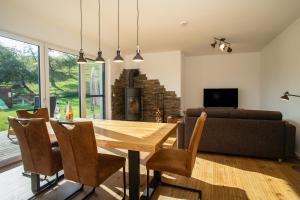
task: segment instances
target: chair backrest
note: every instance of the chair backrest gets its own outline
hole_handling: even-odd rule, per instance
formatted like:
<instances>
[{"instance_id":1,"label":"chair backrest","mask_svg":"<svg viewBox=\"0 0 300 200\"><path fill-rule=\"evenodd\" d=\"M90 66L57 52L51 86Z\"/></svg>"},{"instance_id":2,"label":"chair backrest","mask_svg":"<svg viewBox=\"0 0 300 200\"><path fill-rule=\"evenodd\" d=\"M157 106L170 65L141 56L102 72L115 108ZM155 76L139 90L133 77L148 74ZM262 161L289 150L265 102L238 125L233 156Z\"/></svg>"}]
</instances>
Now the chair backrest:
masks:
<instances>
[{"instance_id":1,"label":"chair backrest","mask_svg":"<svg viewBox=\"0 0 300 200\"><path fill-rule=\"evenodd\" d=\"M49 116L48 109L46 108L39 108L39 109L32 113L27 110L18 110L16 111L18 118L23 118L27 119L32 118L44 118L46 121L47 123L49 120Z\"/></svg>"},{"instance_id":2,"label":"chair backrest","mask_svg":"<svg viewBox=\"0 0 300 200\"><path fill-rule=\"evenodd\" d=\"M98 169L97 164L98 156L96 142L94 132L93 125L91 121L79 122L75 122L74 125L64 125L57 121L51 119L50 122L57 138L59 145L61 153L63 165L64 170L65 178L82 184L91 185L96 185L98 181Z\"/></svg>"},{"instance_id":3,"label":"chair backrest","mask_svg":"<svg viewBox=\"0 0 300 200\"><path fill-rule=\"evenodd\" d=\"M187 162L187 166L188 170L190 173L191 175L194 166L197 154L198 147L199 145L203 130L204 125L206 120L207 114L204 112L202 112L200 116L197 120L192 134L188 148L188 154L189 154Z\"/></svg>"},{"instance_id":4,"label":"chair backrest","mask_svg":"<svg viewBox=\"0 0 300 200\"><path fill-rule=\"evenodd\" d=\"M12 117L8 117L9 124L13 129L18 140L21 152L24 168L24 170L39 174L48 175L52 170L52 152L50 140L46 124L45 119L41 118L31 119L19 119Z\"/></svg>"}]
</instances>

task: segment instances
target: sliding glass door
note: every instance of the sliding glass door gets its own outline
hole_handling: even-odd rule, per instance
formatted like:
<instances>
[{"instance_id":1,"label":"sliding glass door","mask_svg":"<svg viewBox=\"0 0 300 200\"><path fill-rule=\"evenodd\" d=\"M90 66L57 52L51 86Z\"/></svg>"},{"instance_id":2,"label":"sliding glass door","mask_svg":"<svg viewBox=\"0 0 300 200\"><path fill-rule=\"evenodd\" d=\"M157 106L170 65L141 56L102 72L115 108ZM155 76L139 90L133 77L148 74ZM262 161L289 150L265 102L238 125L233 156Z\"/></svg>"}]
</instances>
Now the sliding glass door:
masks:
<instances>
[{"instance_id":1,"label":"sliding glass door","mask_svg":"<svg viewBox=\"0 0 300 200\"><path fill-rule=\"evenodd\" d=\"M80 78L79 73L80 75L80 70L79 66L76 61L77 61L78 57L74 55L55 50L49 49L48 53L49 63L49 83L50 105L50 109L53 114L55 106L56 101L60 106L61 116L64 116L64 111L68 101L69 101L71 105L73 110L73 114L76 118L80 117Z\"/></svg>"},{"instance_id":2,"label":"sliding glass door","mask_svg":"<svg viewBox=\"0 0 300 200\"><path fill-rule=\"evenodd\" d=\"M16 116L16 109L32 109L40 107L40 70L39 61L40 57L39 52L39 46L16 40L0 36L0 131L8 130L8 125L7 116Z\"/></svg>"},{"instance_id":3,"label":"sliding glass door","mask_svg":"<svg viewBox=\"0 0 300 200\"><path fill-rule=\"evenodd\" d=\"M86 94L85 105L86 117L89 118L93 118L104 119L105 117L105 95L104 87L105 75L104 64L99 64L95 63L92 61L88 61L88 63L84 66L85 78L85 88Z\"/></svg>"}]
</instances>

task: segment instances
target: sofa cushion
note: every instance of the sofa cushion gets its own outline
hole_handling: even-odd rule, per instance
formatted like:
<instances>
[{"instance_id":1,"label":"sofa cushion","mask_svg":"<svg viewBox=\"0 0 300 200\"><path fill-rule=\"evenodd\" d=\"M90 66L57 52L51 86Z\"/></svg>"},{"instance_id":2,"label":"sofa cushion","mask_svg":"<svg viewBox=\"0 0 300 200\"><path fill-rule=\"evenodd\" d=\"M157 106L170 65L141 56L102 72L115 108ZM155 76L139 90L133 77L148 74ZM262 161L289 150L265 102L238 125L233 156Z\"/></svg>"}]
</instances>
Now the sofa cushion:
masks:
<instances>
[{"instance_id":1,"label":"sofa cushion","mask_svg":"<svg viewBox=\"0 0 300 200\"><path fill-rule=\"evenodd\" d=\"M229 118L230 116L230 112L234 109L228 108L196 108L194 109L187 109L186 114L187 116L192 117L198 117L202 114L200 113L204 111L207 113L207 117L210 118Z\"/></svg>"},{"instance_id":2,"label":"sofa cushion","mask_svg":"<svg viewBox=\"0 0 300 200\"><path fill-rule=\"evenodd\" d=\"M230 113L230 118L239 119L249 119L266 120L282 120L282 115L280 112L274 111L253 110L242 110L238 109L236 110L232 110Z\"/></svg>"},{"instance_id":3,"label":"sofa cushion","mask_svg":"<svg viewBox=\"0 0 300 200\"><path fill-rule=\"evenodd\" d=\"M199 117L201 113L201 112L205 111L207 113L207 117L210 118L224 118L243 119L247 119L268 120L282 120L282 115L280 112L276 111L253 110L236 109L228 108L195 108L193 109L187 109L186 114L186 116L191 117Z\"/></svg>"}]
</instances>

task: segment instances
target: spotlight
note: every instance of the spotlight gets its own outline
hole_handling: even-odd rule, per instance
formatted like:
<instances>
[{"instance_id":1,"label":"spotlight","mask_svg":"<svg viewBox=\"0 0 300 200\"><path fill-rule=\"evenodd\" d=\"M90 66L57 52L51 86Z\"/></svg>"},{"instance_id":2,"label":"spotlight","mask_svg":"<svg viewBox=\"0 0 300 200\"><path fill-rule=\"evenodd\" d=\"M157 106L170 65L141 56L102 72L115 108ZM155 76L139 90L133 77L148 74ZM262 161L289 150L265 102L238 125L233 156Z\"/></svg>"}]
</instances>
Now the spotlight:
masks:
<instances>
[{"instance_id":1,"label":"spotlight","mask_svg":"<svg viewBox=\"0 0 300 200\"><path fill-rule=\"evenodd\" d=\"M227 48L227 52L230 53L232 52L232 48L230 46Z\"/></svg>"},{"instance_id":2,"label":"spotlight","mask_svg":"<svg viewBox=\"0 0 300 200\"><path fill-rule=\"evenodd\" d=\"M226 39L227 38L218 38L214 37L214 42L210 44L212 48L215 48L218 43L219 43L219 48L222 52L227 51L229 53L230 53L234 50L230 47L231 43L227 42Z\"/></svg>"},{"instance_id":3,"label":"spotlight","mask_svg":"<svg viewBox=\"0 0 300 200\"><path fill-rule=\"evenodd\" d=\"M211 44L211 45L214 49L217 43L216 39L215 42Z\"/></svg>"},{"instance_id":4,"label":"spotlight","mask_svg":"<svg viewBox=\"0 0 300 200\"><path fill-rule=\"evenodd\" d=\"M219 47L221 51L224 51L226 47L227 46L223 43L220 43Z\"/></svg>"}]
</instances>

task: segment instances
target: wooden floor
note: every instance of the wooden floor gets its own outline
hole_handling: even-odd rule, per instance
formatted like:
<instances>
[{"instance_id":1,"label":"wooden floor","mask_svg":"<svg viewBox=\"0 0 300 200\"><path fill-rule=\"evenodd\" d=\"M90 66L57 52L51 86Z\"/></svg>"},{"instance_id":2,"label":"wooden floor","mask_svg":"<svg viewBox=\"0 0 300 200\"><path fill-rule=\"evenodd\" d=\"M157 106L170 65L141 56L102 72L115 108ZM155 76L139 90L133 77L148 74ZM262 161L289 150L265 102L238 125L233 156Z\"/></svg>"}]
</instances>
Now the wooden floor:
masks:
<instances>
[{"instance_id":1,"label":"wooden floor","mask_svg":"<svg viewBox=\"0 0 300 200\"><path fill-rule=\"evenodd\" d=\"M196 164L191 179L167 174L163 176L164 180L174 183L201 189L203 193L203 199L212 200L256 199L267 200L277 199L284 200L293 200L300 199L300 171L294 170L295 166L300 166L300 161L294 161L279 163L277 161L238 157L210 154L201 154L197 156ZM20 165L8 170L4 169L0 170L0 194L1 200L24 199L30 195L30 179L21 176L22 166ZM122 174L121 170L97 189L95 194L91 196L90 200L97 199L121 199L122 193ZM153 199L197 199L197 195L189 192L167 187L160 187L154 195ZM56 188L41 197L40 199L63 199L71 191L76 189L77 185L68 181L62 181ZM141 190L145 189L145 180L146 180L144 163L149 155L145 153L142 156L141 172L145 175L141 175ZM105 151L113 153L117 155L127 156L126 151L102 149L101 152ZM80 195L75 198L77 200L91 189L87 187Z\"/></svg>"}]
</instances>

